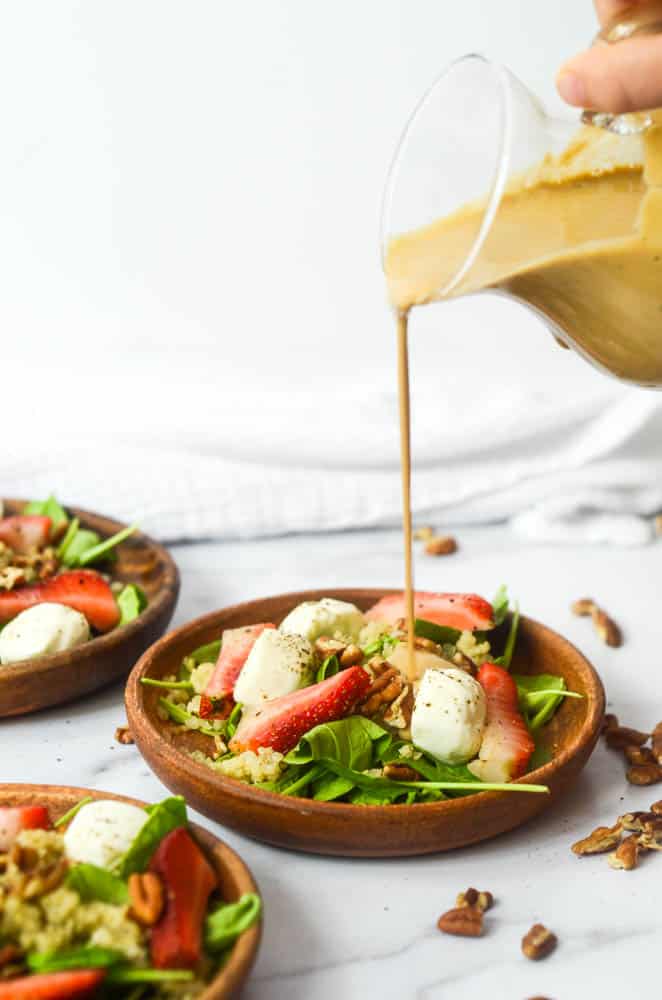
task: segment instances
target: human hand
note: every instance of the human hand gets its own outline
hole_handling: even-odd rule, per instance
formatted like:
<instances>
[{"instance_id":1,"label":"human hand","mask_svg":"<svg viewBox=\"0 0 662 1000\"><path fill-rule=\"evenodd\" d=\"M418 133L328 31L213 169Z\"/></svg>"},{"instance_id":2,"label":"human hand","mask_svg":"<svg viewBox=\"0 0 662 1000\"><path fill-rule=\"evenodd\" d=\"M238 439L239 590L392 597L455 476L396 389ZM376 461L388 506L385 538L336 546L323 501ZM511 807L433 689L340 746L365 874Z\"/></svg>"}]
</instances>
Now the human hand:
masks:
<instances>
[{"instance_id":1,"label":"human hand","mask_svg":"<svg viewBox=\"0 0 662 1000\"><path fill-rule=\"evenodd\" d=\"M561 67L557 77L557 88L562 98L571 105L592 110L618 114L662 106L662 34L637 36L614 44L599 44L572 58ZM652 0L594 0L599 21L603 28L626 12L639 7L650 7ZM662 3L658 3L660 18L662 24Z\"/></svg>"}]
</instances>

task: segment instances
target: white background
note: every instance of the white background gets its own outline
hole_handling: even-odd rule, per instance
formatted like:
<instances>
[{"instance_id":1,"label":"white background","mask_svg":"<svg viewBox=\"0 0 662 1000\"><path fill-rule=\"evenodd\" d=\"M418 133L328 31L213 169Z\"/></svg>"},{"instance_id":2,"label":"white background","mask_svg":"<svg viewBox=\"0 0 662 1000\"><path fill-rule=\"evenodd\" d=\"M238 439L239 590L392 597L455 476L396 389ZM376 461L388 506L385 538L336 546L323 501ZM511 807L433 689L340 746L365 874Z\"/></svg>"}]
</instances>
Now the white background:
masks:
<instances>
[{"instance_id":1,"label":"white background","mask_svg":"<svg viewBox=\"0 0 662 1000\"><path fill-rule=\"evenodd\" d=\"M596 28L589 0L332 0L178 0L83 0L24 0L3 6L0 34L0 89L3 95L0 135L0 306L4 408L22 429L54 441L75 429L96 436L122 431L136 437L156 429L163 439L176 439L181 423L214 439L213 400L228 390L244 389L266 434L280 396L308 381L324 392L394 378L394 348L378 254L379 200L395 141L417 97L448 61L468 51L483 51L503 61L554 106L554 72L562 59L589 42ZM462 380L479 380L484 402L491 382L546 391L550 380L564 379L564 396L606 391L608 385L571 355L557 351L535 321L513 304L486 297L422 311L416 319L413 366L420 391L441 392L447 366Z\"/></svg>"}]
</instances>

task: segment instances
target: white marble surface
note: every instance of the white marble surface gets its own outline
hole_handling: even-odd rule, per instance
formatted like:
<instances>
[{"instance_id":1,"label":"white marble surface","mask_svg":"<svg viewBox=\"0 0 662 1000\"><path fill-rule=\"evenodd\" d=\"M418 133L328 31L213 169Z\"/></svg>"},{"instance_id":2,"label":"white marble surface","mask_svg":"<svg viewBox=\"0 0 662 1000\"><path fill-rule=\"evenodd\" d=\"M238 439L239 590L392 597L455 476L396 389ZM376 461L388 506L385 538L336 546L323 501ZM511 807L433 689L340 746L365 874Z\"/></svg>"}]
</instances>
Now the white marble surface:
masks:
<instances>
[{"instance_id":1,"label":"white marble surface","mask_svg":"<svg viewBox=\"0 0 662 1000\"><path fill-rule=\"evenodd\" d=\"M662 876L662 859L650 856L635 873L612 872L603 858L577 860L568 845L596 825L613 819L626 808L643 808L662 793L628 787L620 758L600 745L574 791L554 811L516 832L470 849L436 857L384 861L328 859L290 853L257 844L229 831L223 835L249 863L264 895L266 918L262 950L245 996L251 1000L362 1000L367 997L472 1000L479 996L516 1000L541 995L557 1000L622 998L624 981L633 995L657 979L656 941L662 929L655 887ZM489 595L505 580L529 613L567 634L593 661L604 679L610 707L630 724L648 729L662 717L659 639L660 546L635 551L540 548L522 545L499 527L461 532L462 553L446 561L417 558L418 585L431 589L475 589ZM399 535L394 531L178 547L174 552L182 571L183 585L176 623L235 600L306 586L397 585L401 578ZM0 775L3 780L75 783L156 800L166 791L133 748L114 744L113 729L125 720L120 685L76 704L0 725ZM438 915L451 905L458 890L470 884L493 891L499 903L488 916L486 937L474 940L445 937L435 929ZM587 621L572 618L568 610L570 599L587 594L597 597L620 619L627 633L626 647L612 652L600 644ZM549 960L536 965L521 957L519 940L534 921L543 921L559 935L560 946Z\"/></svg>"}]
</instances>

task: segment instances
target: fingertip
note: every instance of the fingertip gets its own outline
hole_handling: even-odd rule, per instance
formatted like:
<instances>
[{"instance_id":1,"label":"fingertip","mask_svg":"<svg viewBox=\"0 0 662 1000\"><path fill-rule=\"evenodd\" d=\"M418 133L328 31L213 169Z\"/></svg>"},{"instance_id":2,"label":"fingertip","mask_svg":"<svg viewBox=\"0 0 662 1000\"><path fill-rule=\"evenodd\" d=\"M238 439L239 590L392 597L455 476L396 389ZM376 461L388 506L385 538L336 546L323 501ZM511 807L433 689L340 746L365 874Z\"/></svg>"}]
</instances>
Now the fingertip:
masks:
<instances>
[{"instance_id":1,"label":"fingertip","mask_svg":"<svg viewBox=\"0 0 662 1000\"><path fill-rule=\"evenodd\" d=\"M557 90L564 101L570 105L576 107L586 107L587 103L587 91L585 83L581 75L569 66L563 66L559 72L556 79Z\"/></svg>"}]
</instances>

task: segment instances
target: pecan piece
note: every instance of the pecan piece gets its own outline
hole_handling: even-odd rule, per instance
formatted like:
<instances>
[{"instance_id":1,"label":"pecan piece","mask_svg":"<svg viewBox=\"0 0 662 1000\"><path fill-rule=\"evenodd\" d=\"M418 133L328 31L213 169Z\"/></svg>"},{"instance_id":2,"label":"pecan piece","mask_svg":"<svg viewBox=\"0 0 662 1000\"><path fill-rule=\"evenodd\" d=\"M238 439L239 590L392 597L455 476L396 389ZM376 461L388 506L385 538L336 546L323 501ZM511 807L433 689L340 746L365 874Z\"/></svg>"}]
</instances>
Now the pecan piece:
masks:
<instances>
[{"instance_id":1,"label":"pecan piece","mask_svg":"<svg viewBox=\"0 0 662 1000\"><path fill-rule=\"evenodd\" d=\"M121 726L116 728L115 733L115 741L123 745L130 745L135 743L133 735L129 727L127 726Z\"/></svg>"},{"instance_id":2,"label":"pecan piece","mask_svg":"<svg viewBox=\"0 0 662 1000\"><path fill-rule=\"evenodd\" d=\"M159 920L164 906L164 891L162 881L155 872L147 872L142 874L134 873L129 876L128 885L130 904L129 916L139 924L146 927L152 926Z\"/></svg>"},{"instance_id":3,"label":"pecan piece","mask_svg":"<svg viewBox=\"0 0 662 1000\"><path fill-rule=\"evenodd\" d=\"M586 617L591 616L596 605L592 598L582 598L574 601L571 605L571 611L575 616Z\"/></svg>"},{"instance_id":4,"label":"pecan piece","mask_svg":"<svg viewBox=\"0 0 662 1000\"><path fill-rule=\"evenodd\" d=\"M18 962L22 957L22 951L16 946L12 944L8 944L0 947L0 970L9 965Z\"/></svg>"},{"instance_id":5,"label":"pecan piece","mask_svg":"<svg viewBox=\"0 0 662 1000\"><path fill-rule=\"evenodd\" d=\"M639 846L636 834L632 834L623 840L615 852L609 855L608 860L609 865L614 869L627 870L631 870L637 867Z\"/></svg>"},{"instance_id":6,"label":"pecan piece","mask_svg":"<svg viewBox=\"0 0 662 1000\"><path fill-rule=\"evenodd\" d=\"M443 933L460 936L477 937L483 934L483 911L473 906L462 906L449 910L438 919L438 927Z\"/></svg>"},{"instance_id":7,"label":"pecan piece","mask_svg":"<svg viewBox=\"0 0 662 1000\"><path fill-rule=\"evenodd\" d=\"M609 747L613 749L623 749L627 746L641 746L647 742L650 734L627 727L621 726L614 726L606 731L605 736L606 742Z\"/></svg>"},{"instance_id":8,"label":"pecan piece","mask_svg":"<svg viewBox=\"0 0 662 1000\"><path fill-rule=\"evenodd\" d=\"M655 726L652 735L652 754L658 764L662 764L662 721Z\"/></svg>"},{"instance_id":9,"label":"pecan piece","mask_svg":"<svg viewBox=\"0 0 662 1000\"><path fill-rule=\"evenodd\" d=\"M390 666L373 681L365 697L358 707L361 714L368 717L374 715L380 708L391 704L403 690L404 681L398 669Z\"/></svg>"},{"instance_id":10,"label":"pecan piece","mask_svg":"<svg viewBox=\"0 0 662 1000\"><path fill-rule=\"evenodd\" d=\"M650 808L651 812L657 815L662 815L662 800L658 800L652 804Z\"/></svg>"},{"instance_id":11,"label":"pecan piece","mask_svg":"<svg viewBox=\"0 0 662 1000\"><path fill-rule=\"evenodd\" d=\"M641 811L634 811L620 816L618 820L622 830L630 832L642 832L644 827L644 823L655 819L655 814L651 812Z\"/></svg>"},{"instance_id":12,"label":"pecan piece","mask_svg":"<svg viewBox=\"0 0 662 1000\"><path fill-rule=\"evenodd\" d=\"M657 763L651 749L645 746L637 746L627 745L622 749L627 760L631 764L639 764Z\"/></svg>"},{"instance_id":13,"label":"pecan piece","mask_svg":"<svg viewBox=\"0 0 662 1000\"><path fill-rule=\"evenodd\" d=\"M425 553L432 556L443 556L452 554L456 552L458 548L457 540L451 536L434 536L426 542L424 549Z\"/></svg>"},{"instance_id":14,"label":"pecan piece","mask_svg":"<svg viewBox=\"0 0 662 1000\"><path fill-rule=\"evenodd\" d=\"M385 777L395 781L409 781L420 780L420 774L412 768L405 764L401 764L393 762L385 764L383 772Z\"/></svg>"},{"instance_id":15,"label":"pecan piece","mask_svg":"<svg viewBox=\"0 0 662 1000\"><path fill-rule=\"evenodd\" d=\"M534 924L522 940L522 951L527 958L533 960L540 960L548 956L555 948L557 944L557 937L542 924Z\"/></svg>"},{"instance_id":16,"label":"pecan piece","mask_svg":"<svg viewBox=\"0 0 662 1000\"><path fill-rule=\"evenodd\" d=\"M339 656L345 651L347 644L327 636L320 636L314 643L315 649L323 659L333 655Z\"/></svg>"},{"instance_id":17,"label":"pecan piece","mask_svg":"<svg viewBox=\"0 0 662 1000\"><path fill-rule=\"evenodd\" d=\"M479 891L471 887L456 896L456 908L467 906L474 906L484 912L490 909L494 904L494 899L492 893L485 891Z\"/></svg>"},{"instance_id":18,"label":"pecan piece","mask_svg":"<svg viewBox=\"0 0 662 1000\"><path fill-rule=\"evenodd\" d=\"M595 606L591 613L592 620L595 630L598 635L606 645L615 648L622 646L623 642L623 637L621 629L617 624L607 613L604 609Z\"/></svg>"},{"instance_id":19,"label":"pecan piece","mask_svg":"<svg viewBox=\"0 0 662 1000\"><path fill-rule=\"evenodd\" d=\"M633 765L627 770L626 775L628 781L632 784L639 786L646 786L658 783L662 781L662 767L655 763L647 763L649 764Z\"/></svg>"},{"instance_id":20,"label":"pecan piece","mask_svg":"<svg viewBox=\"0 0 662 1000\"><path fill-rule=\"evenodd\" d=\"M604 716L601 731L604 734L614 729L619 727L619 721L616 715L612 713L606 713Z\"/></svg>"},{"instance_id":21,"label":"pecan piece","mask_svg":"<svg viewBox=\"0 0 662 1000\"><path fill-rule=\"evenodd\" d=\"M428 525L424 525L426 526L421 526L415 529L413 533L413 537L415 540L426 541L434 537L434 529Z\"/></svg>"},{"instance_id":22,"label":"pecan piece","mask_svg":"<svg viewBox=\"0 0 662 1000\"><path fill-rule=\"evenodd\" d=\"M653 818L643 820L641 833L639 837L639 845L648 850L662 850L662 817L652 814L648 814Z\"/></svg>"},{"instance_id":23,"label":"pecan piece","mask_svg":"<svg viewBox=\"0 0 662 1000\"><path fill-rule=\"evenodd\" d=\"M48 868L37 872L23 882L20 893L23 899L28 900L37 898L53 891L61 885L68 870L68 864L66 858L61 858Z\"/></svg>"},{"instance_id":24,"label":"pecan piece","mask_svg":"<svg viewBox=\"0 0 662 1000\"><path fill-rule=\"evenodd\" d=\"M359 664L363 659L363 653L359 646L350 643L339 656L339 660L341 667L346 668Z\"/></svg>"},{"instance_id":25,"label":"pecan piece","mask_svg":"<svg viewBox=\"0 0 662 1000\"><path fill-rule=\"evenodd\" d=\"M621 828L619 822L612 827L601 826L593 830L589 836L579 841L572 845L572 850L576 855L581 856L603 853L611 850L617 846L620 842L621 836Z\"/></svg>"}]
</instances>

